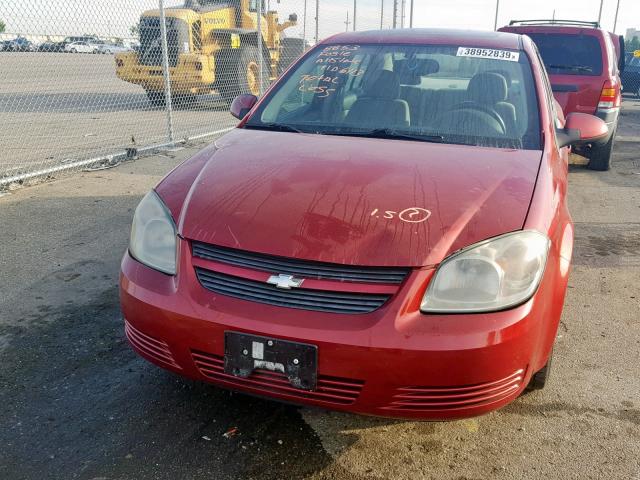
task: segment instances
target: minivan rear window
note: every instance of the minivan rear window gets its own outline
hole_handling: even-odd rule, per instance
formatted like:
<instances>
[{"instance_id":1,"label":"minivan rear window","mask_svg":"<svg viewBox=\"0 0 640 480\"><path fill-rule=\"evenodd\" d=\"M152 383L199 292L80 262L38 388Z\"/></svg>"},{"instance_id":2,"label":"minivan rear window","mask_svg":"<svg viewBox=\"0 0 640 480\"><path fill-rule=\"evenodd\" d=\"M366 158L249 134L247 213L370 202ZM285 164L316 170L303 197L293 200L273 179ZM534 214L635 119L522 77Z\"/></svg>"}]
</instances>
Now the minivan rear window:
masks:
<instances>
[{"instance_id":1,"label":"minivan rear window","mask_svg":"<svg viewBox=\"0 0 640 480\"><path fill-rule=\"evenodd\" d=\"M602 49L598 38L591 35L585 35L546 33L526 33L537 45L546 68L549 74L578 75L587 75L598 76L602 74Z\"/></svg>"}]
</instances>

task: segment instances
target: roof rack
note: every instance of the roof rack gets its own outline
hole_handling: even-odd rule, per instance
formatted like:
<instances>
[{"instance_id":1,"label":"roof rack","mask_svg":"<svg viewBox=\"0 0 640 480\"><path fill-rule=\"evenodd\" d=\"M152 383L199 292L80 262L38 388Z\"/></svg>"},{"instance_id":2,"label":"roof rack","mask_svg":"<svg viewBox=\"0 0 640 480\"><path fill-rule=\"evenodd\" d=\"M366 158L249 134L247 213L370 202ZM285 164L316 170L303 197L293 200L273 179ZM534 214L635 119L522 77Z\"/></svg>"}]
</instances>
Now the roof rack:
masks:
<instances>
[{"instance_id":1,"label":"roof rack","mask_svg":"<svg viewBox=\"0 0 640 480\"><path fill-rule=\"evenodd\" d=\"M583 26L595 28L600 28L599 22L595 22L572 20L548 19L541 19L537 20L511 20L509 25L535 26L540 25L554 25L577 26Z\"/></svg>"}]
</instances>

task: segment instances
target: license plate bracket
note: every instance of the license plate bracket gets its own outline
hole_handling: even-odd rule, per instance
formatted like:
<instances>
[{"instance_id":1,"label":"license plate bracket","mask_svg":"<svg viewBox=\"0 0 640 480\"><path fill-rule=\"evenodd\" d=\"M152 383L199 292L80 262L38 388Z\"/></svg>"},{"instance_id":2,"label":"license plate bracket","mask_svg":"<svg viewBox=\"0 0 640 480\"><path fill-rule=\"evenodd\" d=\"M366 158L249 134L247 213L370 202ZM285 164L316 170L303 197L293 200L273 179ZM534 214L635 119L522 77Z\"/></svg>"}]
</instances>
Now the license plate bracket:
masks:
<instances>
[{"instance_id":1,"label":"license plate bracket","mask_svg":"<svg viewBox=\"0 0 640 480\"><path fill-rule=\"evenodd\" d=\"M225 340L224 370L226 374L244 378L249 377L255 369L261 369L283 373L293 387L304 390L315 390L317 383L317 346L273 338L230 331L225 331Z\"/></svg>"}]
</instances>

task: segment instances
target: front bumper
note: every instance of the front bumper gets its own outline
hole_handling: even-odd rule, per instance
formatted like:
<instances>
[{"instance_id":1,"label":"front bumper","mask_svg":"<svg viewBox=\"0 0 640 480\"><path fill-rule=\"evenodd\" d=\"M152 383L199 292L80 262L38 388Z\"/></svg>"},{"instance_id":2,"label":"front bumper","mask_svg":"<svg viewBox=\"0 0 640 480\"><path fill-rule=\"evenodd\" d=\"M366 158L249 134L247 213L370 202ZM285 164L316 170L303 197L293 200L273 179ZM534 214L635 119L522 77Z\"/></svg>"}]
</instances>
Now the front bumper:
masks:
<instances>
[{"instance_id":1,"label":"front bumper","mask_svg":"<svg viewBox=\"0 0 640 480\"><path fill-rule=\"evenodd\" d=\"M554 340L562 306L562 297L558 303L552 279L557 273L553 265L549 265L538 293L526 303L508 311L468 315L423 315L418 310L420 299L433 270L414 270L394 297L384 306L369 314L340 314L304 311L255 303L214 294L198 283L189 255L180 255L178 275L173 277L148 269L125 253L121 275L121 301L127 336L134 349L145 358L162 367L193 379L208 381L223 387L291 402L372 415L439 420L480 415L509 403L521 393L533 373L544 365ZM292 388L282 374L259 371L244 379L224 374L224 332L229 330L313 344L318 346L318 387L313 392ZM181 241L180 251L188 250L187 242Z\"/></svg>"}]
</instances>

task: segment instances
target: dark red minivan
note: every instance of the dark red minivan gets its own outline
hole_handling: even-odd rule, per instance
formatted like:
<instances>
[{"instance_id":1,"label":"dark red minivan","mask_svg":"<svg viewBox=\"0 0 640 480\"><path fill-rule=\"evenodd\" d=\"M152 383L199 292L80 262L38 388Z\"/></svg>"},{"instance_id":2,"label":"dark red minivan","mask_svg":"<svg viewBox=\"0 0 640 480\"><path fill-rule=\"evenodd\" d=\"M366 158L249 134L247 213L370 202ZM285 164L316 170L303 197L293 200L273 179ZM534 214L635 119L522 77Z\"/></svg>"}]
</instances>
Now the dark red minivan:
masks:
<instances>
[{"instance_id":1,"label":"dark red minivan","mask_svg":"<svg viewBox=\"0 0 640 480\"><path fill-rule=\"evenodd\" d=\"M567 20L513 20L509 26L502 27L500 31L527 35L534 41L550 78L554 95L561 106L565 116L573 112L586 113L596 115L607 123L610 134L603 142L575 148L576 152L590 159L589 168L596 170L609 170L621 101L621 86L620 71L624 61L624 57L619 38L600 28L598 22L586 22Z\"/></svg>"},{"instance_id":2,"label":"dark red minivan","mask_svg":"<svg viewBox=\"0 0 640 480\"><path fill-rule=\"evenodd\" d=\"M603 120L583 113L569 113L565 122L555 104L546 74L529 37L506 33L419 29L344 33L325 40L306 53L260 99L246 94L234 99L230 112L242 121L234 129L173 170L141 201L134 215L130 246L123 259L119 286L126 334L134 349L151 362L179 374L236 390L286 401L372 415L446 420L482 414L511 402L528 387L541 388L546 381L568 281L573 244L573 226L566 201L569 146L601 140L608 132Z\"/></svg>"}]
</instances>

